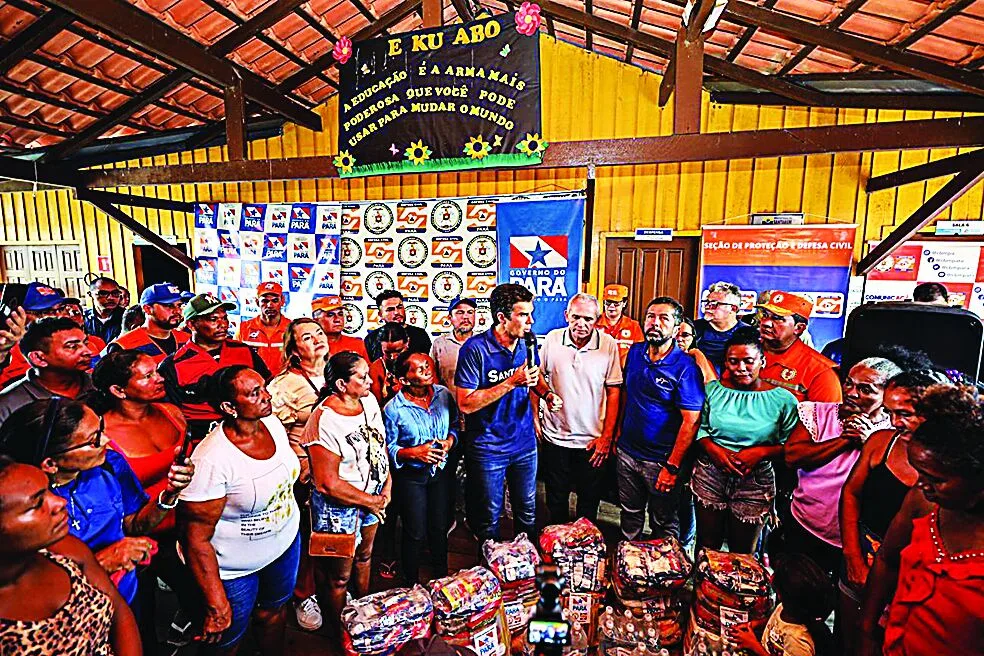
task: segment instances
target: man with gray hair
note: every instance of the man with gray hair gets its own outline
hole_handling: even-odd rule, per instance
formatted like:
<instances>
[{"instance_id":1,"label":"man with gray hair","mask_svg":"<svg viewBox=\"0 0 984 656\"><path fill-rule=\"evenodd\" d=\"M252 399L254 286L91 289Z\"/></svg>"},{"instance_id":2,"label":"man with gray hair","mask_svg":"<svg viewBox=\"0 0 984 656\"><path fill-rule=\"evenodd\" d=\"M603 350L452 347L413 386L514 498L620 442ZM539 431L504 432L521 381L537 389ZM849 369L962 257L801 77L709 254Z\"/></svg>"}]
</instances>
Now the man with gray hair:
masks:
<instances>
[{"instance_id":1,"label":"man with gray hair","mask_svg":"<svg viewBox=\"0 0 984 656\"><path fill-rule=\"evenodd\" d=\"M725 356L725 345L738 331L754 332L755 328L739 320L737 312L741 305L740 289L730 282L720 281L714 283L709 287L707 296L702 303L704 318L694 322L695 332L695 345L710 361L720 375L723 368Z\"/></svg>"},{"instance_id":2,"label":"man with gray hair","mask_svg":"<svg viewBox=\"0 0 984 656\"><path fill-rule=\"evenodd\" d=\"M566 402L558 411L552 412L533 395L534 418L541 441L540 462L544 470L546 501L552 523L570 522L569 501L571 491L577 494L576 515L596 522L603 478L602 467L611 451L618 413L623 379L618 345L616 339L595 328L600 312L598 298L580 292L570 299L565 314L568 326L551 331L546 337L540 354L542 371L551 386Z\"/></svg>"}]
</instances>

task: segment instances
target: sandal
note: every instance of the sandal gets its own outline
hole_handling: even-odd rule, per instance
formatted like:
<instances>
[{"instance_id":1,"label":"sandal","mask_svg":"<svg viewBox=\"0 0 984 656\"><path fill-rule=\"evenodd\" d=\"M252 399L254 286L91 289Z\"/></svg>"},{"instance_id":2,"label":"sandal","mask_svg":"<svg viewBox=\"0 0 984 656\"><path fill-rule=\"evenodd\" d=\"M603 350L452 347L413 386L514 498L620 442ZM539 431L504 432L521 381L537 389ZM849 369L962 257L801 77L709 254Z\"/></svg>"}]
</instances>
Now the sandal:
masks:
<instances>
[{"instance_id":1,"label":"sandal","mask_svg":"<svg viewBox=\"0 0 984 656\"><path fill-rule=\"evenodd\" d=\"M395 561L381 561L379 574L381 578L388 580L394 579L397 574L397 565Z\"/></svg>"}]
</instances>

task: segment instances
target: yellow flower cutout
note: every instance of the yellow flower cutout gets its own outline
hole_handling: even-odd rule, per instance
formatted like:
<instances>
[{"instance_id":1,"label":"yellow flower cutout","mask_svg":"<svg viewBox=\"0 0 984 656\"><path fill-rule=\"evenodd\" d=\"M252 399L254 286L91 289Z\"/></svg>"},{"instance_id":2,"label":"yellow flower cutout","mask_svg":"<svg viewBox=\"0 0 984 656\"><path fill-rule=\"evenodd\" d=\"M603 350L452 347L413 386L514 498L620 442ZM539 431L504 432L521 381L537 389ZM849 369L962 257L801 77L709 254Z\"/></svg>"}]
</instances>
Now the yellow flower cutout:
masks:
<instances>
[{"instance_id":1,"label":"yellow flower cutout","mask_svg":"<svg viewBox=\"0 0 984 656\"><path fill-rule=\"evenodd\" d=\"M470 138L463 150L464 153L473 159L480 160L490 154L491 146L489 142L485 141L481 135Z\"/></svg>"},{"instance_id":2,"label":"yellow flower cutout","mask_svg":"<svg viewBox=\"0 0 984 656\"><path fill-rule=\"evenodd\" d=\"M418 140L417 142L412 142L405 152L405 156L415 165L421 165L430 159L432 152L429 148L423 144L422 140Z\"/></svg>"},{"instance_id":3,"label":"yellow flower cutout","mask_svg":"<svg viewBox=\"0 0 984 656\"><path fill-rule=\"evenodd\" d=\"M347 150L343 150L333 159L333 163L339 171L341 173L350 173L355 163L355 159Z\"/></svg>"},{"instance_id":4,"label":"yellow flower cutout","mask_svg":"<svg viewBox=\"0 0 984 656\"><path fill-rule=\"evenodd\" d=\"M517 145L518 150L529 157L543 153L549 144L540 138L540 135L536 133L527 133L524 140Z\"/></svg>"}]
</instances>

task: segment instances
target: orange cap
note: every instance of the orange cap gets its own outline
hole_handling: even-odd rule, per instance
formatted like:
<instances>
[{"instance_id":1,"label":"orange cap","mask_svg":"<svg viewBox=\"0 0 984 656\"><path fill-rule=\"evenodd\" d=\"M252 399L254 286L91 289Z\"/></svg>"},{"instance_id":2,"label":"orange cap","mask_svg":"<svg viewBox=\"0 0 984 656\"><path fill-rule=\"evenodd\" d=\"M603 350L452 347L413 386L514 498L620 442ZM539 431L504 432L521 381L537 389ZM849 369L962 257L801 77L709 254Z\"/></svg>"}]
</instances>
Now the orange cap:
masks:
<instances>
[{"instance_id":1,"label":"orange cap","mask_svg":"<svg viewBox=\"0 0 984 656\"><path fill-rule=\"evenodd\" d=\"M328 311L338 309L342 307L342 301L340 297L336 295L331 295L315 299L311 304L312 313L316 311Z\"/></svg>"},{"instance_id":2,"label":"orange cap","mask_svg":"<svg viewBox=\"0 0 984 656\"><path fill-rule=\"evenodd\" d=\"M780 316L789 316L793 314L797 314L805 318L809 318L812 312L813 304L810 300L801 296L792 293L781 291L772 291L766 303L759 304L755 307L761 308Z\"/></svg>"},{"instance_id":3,"label":"orange cap","mask_svg":"<svg viewBox=\"0 0 984 656\"><path fill-rule=\"evenodd\" d=\"M279 283L268 281L259 284L257 288L257 297L261 296L265 294L270 294L283 295L283 288Z\"/></svg>"},{"instance_id":4,"label":"orange cap","mask_svg":"<svg viewBox=\"0 0 984 656\"><path fill-rule=\"evenodd\" d=\"M603 291L602 298L603 301L621 301L626 300L629 294L629 290L626 286L618 284L611 284L605 286Z\"/></svg>"}]
</instances>

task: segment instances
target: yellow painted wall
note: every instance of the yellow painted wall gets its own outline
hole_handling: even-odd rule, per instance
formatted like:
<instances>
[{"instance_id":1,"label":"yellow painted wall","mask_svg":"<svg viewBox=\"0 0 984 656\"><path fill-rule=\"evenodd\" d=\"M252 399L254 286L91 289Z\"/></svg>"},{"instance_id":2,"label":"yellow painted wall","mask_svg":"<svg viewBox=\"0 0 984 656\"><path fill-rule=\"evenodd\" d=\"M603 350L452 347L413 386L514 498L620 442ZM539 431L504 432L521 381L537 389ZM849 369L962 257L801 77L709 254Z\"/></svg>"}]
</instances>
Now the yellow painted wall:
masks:
<instances>
[{"instance_id":1,"label":"yellow painted wall","mask_svg":"<svg viewBox=\"0 0 984 656\"><path fill-rule=\"evenodd\" d=\"M860 253L862 240L882 238L945 182L946 178L866 195L862 185L871 176L955 154L955 149L845 154L607 168L597 170L595 232L626 232L638 227L665 227L694 232L703 224L741 223L753 212L804 212L810 222L855 222L861 225L856 253ZM557 141L672 134L672 108L656 106L660 76L541 36L543 137ZM124 189L120 191L188 201L232 202L329 201L503 194L584 188L586 171L569 169L408 175L345 180L193 185ZM0 243L33 243L62 240L84 244L92 271L100 254L111 256L114 278L135 289L131 233L67 192L0 193ZM958 113L711 105L705 93L702 131L713 132L950 117ZM327 129L319 133L287 124L281 137L251 143L251 159L334 154L337 149L337 106L332 100L318 109ZM193 228L192 215L136 208L133 215L156 232L187 240ZM941 219L983 219L984 187L981 183L961 198ZM223 160L223 148L211 148L128 163L143 166ZM596 292L603 265L600 259L600 238L592 241L592 279L587 288Z\"/></svg>"}]
</instances>

